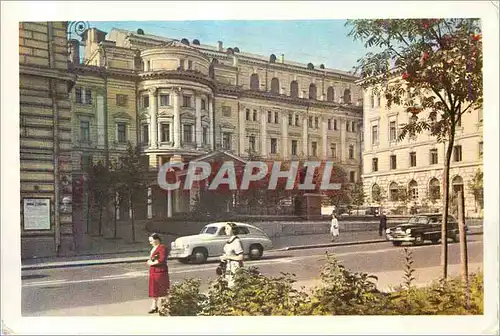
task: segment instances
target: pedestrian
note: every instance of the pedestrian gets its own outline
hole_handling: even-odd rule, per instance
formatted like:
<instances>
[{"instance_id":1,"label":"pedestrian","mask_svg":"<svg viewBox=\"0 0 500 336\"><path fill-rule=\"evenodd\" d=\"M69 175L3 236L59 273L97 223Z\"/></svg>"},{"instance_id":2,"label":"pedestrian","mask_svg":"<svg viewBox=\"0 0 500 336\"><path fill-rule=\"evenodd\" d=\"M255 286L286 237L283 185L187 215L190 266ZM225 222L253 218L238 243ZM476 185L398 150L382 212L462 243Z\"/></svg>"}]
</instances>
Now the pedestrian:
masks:
<instances>
[{"instance_id":1,"label":"pedestrian","mask_svg":"<svg viewBox=\"0 0 500 336\"><path fill-rule=\"evenodd\" d=\"M330 228L331 240L334 241L338 239L339 235L339 224L334 212L332 212L331 226Z\"/></svg>"},{"instance_id":2,"label":"pedestrian","mask_svg":"<svg viewBox=\"0 0 500 336\"><path fill-rule=\"evenodd\" d=\"M385 212L384 211L380 217L379 232L379 236L382 236L385 231L387 227L387 217Z\"/></svg>"},{"instance_id":3,"label":"pedestrian","mask_svg":"<svg viewBox=\"0 0 500 336\"><path fill-rule=\"evenodd\" d=\"M152 305L149 314L159 313L158 302L160 298L167 296L170 288L170 283L167 262L168 251L164 244L161 243L161 238L157 233L153 233L149 238L149 241L152 246L150 257L147 262L149 266L149 295L152 299Z\"/></svg>"},{"instance_id":4,"label":"pedestrian","mask_svg":"<svg viewBox=\"0 0 500 336\"><path fill-rule=\"evenodd\" d=\"M236 234L236 230L237 226L233 223L228 223L225 227L225 234L230 237L224 246L224 254L220 258L221 261L225 263L223 274L224 277L228 283L228 287L231 288L234 286L235 275L238 269L240 269L243 265L243 259L244 255L243 246L240 238Z\"/></svg>"}]
</instances>

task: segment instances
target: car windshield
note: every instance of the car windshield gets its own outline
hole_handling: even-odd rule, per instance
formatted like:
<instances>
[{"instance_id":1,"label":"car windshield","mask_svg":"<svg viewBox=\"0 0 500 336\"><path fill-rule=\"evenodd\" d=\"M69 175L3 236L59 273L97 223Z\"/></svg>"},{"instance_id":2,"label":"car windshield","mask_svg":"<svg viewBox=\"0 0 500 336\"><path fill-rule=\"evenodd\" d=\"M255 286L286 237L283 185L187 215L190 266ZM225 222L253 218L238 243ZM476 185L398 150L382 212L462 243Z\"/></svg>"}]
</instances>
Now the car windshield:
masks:
<instances>
[{"instance_id":1,"label":"car windshield","mask_svg":"<svg viewBox=\"0 0 500 336\"><path fill-rule=\"evenodd\" d=\"M208 226L204 227L201 231L200 234L216 234L218 228L215 226Z\"/></svg>"},{"instance_id":2,"label":"car windshield","mask_svg":"<svg viewBox=\"0 0 500 336\"><path fill-rule=\"evenodd\" d=\"M409 224L427 224L428 222L428 218L426 217L413 217L409 219Z\"/></svg>"}]
</instances>

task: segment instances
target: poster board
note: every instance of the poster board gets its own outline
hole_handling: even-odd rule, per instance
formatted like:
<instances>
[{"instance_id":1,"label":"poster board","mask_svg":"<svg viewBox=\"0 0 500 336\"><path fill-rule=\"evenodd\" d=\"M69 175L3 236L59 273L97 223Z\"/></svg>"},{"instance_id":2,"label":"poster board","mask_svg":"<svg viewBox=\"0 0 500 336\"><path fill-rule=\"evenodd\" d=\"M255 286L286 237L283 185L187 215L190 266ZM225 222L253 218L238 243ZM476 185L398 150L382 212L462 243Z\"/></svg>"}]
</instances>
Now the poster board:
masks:
<instances>
[{"instance_id":1,"label":"poster board","mask_svg":"<svg viewBox=\"0 0 500 336\"><path fill-rule=\"evenodd\" d=\"M50 198L23 198L23 227L25 231L38 230L51 230L51 222L50 213L51 209Z\"/></svg>"}]
</instances>

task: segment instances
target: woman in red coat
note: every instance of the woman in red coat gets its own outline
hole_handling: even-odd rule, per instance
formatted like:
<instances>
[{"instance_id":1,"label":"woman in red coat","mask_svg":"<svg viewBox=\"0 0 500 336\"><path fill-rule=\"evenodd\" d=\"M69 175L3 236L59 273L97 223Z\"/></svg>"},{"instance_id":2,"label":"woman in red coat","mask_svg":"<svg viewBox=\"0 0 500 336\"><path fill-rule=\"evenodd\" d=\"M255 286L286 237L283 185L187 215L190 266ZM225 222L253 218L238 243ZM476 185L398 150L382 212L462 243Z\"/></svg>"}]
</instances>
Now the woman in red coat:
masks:
<instances>
[{"instance_id":1,"label":"woman in red coat","mask_svg":"<svg viewBox=\"0 0 500 336\"><path fill-rule=\"evenodd\" d=\"M168 272L167 259L168 254L166 246L161 243L161 237L155 233L149 237L149 242L153 247L150 254L150 259L146 262L150 266L149 271L149 296L153 300L151 309L148 313L152 314L158 312L158 300L160 297L164 297L169 293L170 284Z\"/></svg>"}]
</instances>

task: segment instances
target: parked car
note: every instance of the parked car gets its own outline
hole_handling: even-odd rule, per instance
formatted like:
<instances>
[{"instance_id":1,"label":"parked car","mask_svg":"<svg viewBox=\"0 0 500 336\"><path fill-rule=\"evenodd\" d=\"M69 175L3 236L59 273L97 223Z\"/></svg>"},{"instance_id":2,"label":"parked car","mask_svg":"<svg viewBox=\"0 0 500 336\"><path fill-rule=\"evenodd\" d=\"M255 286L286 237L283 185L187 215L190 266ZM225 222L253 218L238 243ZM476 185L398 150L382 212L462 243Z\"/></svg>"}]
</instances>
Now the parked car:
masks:
<instances>
[{"instance_id":1,"label":"parked car","mask_svg":"<svg viewBox=\"0 0 500 336\"><path fill-rule=\"evenodd\" d=\"M225 232L225 225L229 222L217 222L215 223L207 224L198 235L185 236L177 238L171 245L170 257L177 259L183 263L193 262L203 264L209 257L217 257L222 255L224 246L228 239L228 237ZM252 259L258 259L262 257L264 251L272 248L272 243L266 233L259 228L249 224L241 223L234 223L237 225L235 234L241 239L243 245L244 253Z\"/></svg>"},{"instance_id":2,"label":"parked car","mask_svg":"<svg viewBox=\"0 0 500 336\"><path fill-rule=\"evenodd\" d=\"M399 246L404 242L411 242L415 245L421 245L427 240L437 243L441 238L441 230L442 214L419 214L410 218L406 224L402 224L386 230L386 236L389 241L392 241L393 245ZM452 216L448 214L448 237L452 239L454 242L458 242L459 238L458 221Z\"/></svg>"}]
</instances>

